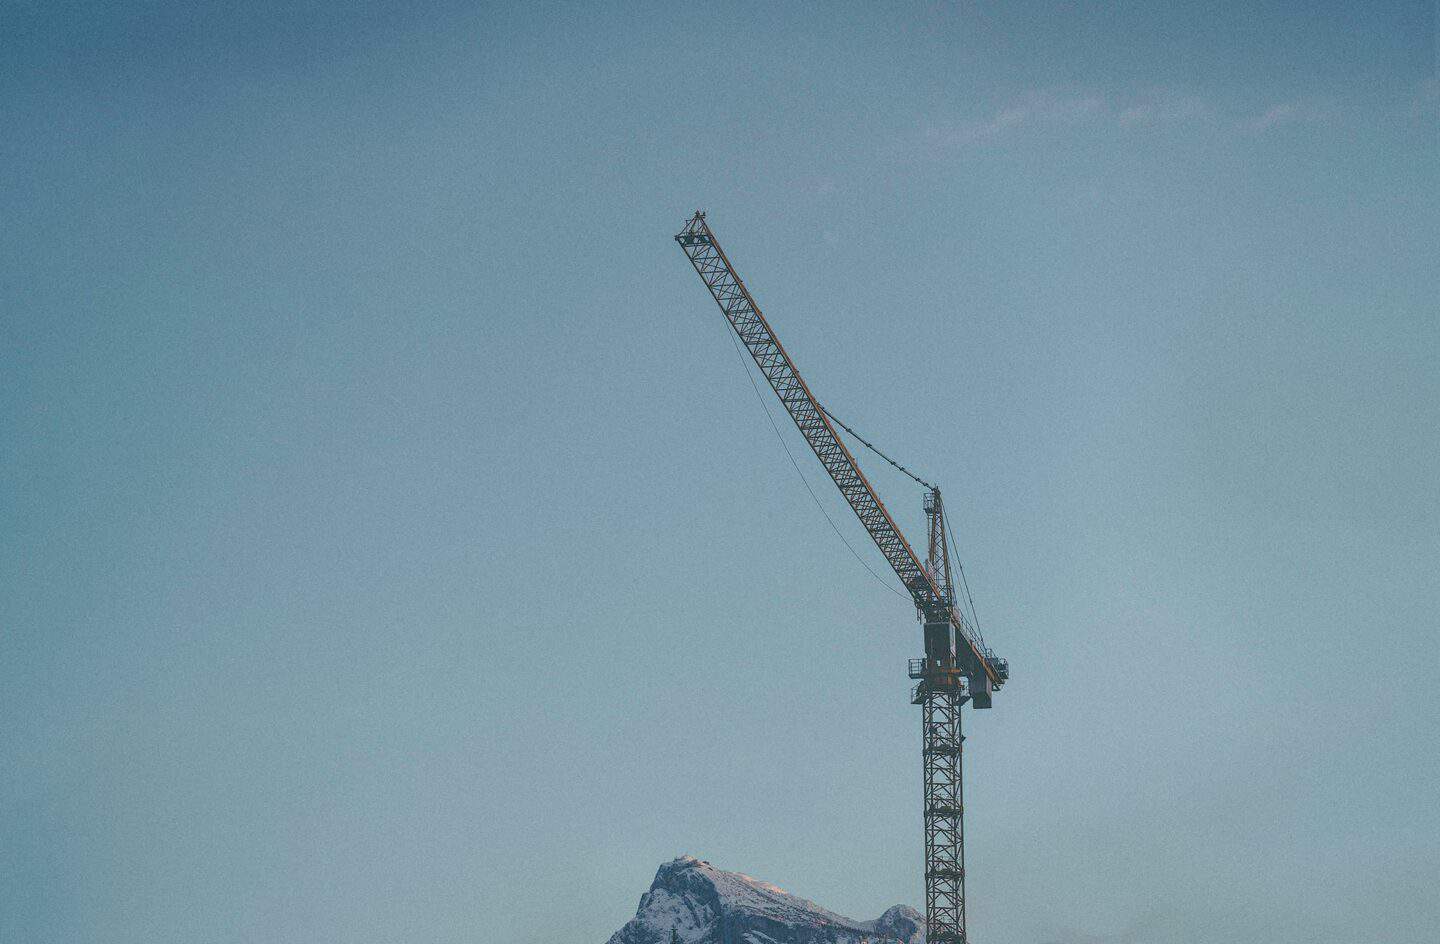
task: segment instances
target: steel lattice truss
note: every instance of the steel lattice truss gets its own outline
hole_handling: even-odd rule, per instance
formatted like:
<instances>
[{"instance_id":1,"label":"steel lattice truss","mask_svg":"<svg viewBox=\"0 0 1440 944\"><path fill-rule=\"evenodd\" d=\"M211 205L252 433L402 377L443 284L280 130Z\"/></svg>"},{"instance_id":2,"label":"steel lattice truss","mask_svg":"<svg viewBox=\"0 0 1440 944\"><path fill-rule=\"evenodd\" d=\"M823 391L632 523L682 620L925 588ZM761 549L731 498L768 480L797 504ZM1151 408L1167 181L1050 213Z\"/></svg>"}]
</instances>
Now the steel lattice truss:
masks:
<instances>
[{"instance_id":1,"label":"steel lattice truss","mask_svg":"<svg viewBox=\"0 0 1440 944\"><path fill-rule=\"evenodd\" d=\"M925 501L930 533L927 564L921 563L808 388L708 227L703 213L697 212L675 238L825 469L908 591L925 621L925 659L911 660L910 677L919 680L912 701L922 706L923 734L925 862L927 941L931 944L968 944L965 913L961 706L971 700L976 707L990 707L990 693L1008 678L1008 666L986 648L955 605L942 501L938 488L932 488Z\"/></svg>"},{"instance_id":2,"label":"steel lattice truss","mask_svg":"<svg viewBox=\"0 0 1440 944\"><path fill-rule=\"evenodd\" d=\"M925 497L923 507L928 519L929 546L926 567L932 579L946 600L953 606L955 600L954 587L944 518L943 501L939 488L932 486L929 494Z\"/></svg>"},{"instance_id":3,"label":"steel lattice truss","mask_svg":"<svg viewBox=\"0 0 1440 944\"><path fill-rule=\"evenodd\" d=\"M921 697L923 730L925 861L927 944L967 944L964 885L963 793L961 768L962 743L960 708L967 697L955 690L936 690L925 688Z\"/></svg>"},{"instance_id":4,"label":"steel lattice truss","mask_svg":"<svg viewBox=\"0 0 1440 944\"><path fill-rule=\"evenodd\" d=\"M997 689L1008 676L1008 667L988 652L921 563L808 388L753 299L717 243L702 213L697 212L675 238L825 469L922 612L932 619L948 620L955 626L957 641L970 652L961 654L976 672L983 671Z\"/></svg>"}]
</instances>

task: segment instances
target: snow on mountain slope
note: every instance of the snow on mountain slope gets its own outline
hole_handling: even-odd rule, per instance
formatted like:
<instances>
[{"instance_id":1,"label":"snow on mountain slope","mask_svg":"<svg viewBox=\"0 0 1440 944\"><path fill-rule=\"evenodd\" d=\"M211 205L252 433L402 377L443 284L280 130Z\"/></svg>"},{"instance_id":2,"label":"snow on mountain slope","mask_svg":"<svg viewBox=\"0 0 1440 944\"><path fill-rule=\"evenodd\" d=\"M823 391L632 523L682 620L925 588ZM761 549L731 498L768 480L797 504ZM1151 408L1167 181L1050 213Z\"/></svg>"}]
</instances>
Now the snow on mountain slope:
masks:
<instances>
[{"instance_id":1,"label":"snow on mountain slope","mask_svg":"<svg viewBox=\"0 0 1440 944\"><path fill-rule=\"evenodd\" d=\"M611 938L608 944L670 944L672 928L682 944L860 944L924 944L923 918L911 908L896 905L874 921L858 921L835 914L809 901L786 893L780 888L739 873L725 872L690 856L682 856L661 866L649 891L641 899L636 916Z\"/></svg>"}]
</instances>

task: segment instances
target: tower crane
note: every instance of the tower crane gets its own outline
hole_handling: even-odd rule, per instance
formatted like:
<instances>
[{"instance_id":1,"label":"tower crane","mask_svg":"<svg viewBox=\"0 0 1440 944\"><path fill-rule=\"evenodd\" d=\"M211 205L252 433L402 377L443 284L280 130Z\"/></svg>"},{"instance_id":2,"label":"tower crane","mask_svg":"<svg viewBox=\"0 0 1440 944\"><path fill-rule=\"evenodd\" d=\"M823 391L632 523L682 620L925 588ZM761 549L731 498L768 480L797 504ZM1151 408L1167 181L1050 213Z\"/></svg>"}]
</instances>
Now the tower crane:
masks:
<instances>
[{"instance_id":1,"label":"tower crane","mask_svg":"<svg viewBox=\"0 0 1440 944\"><path fill-rule=\"evenodd\" d=\"M956 602L943 500L940 490L901 468L928 488L923 502L928 534L927 559L921 561L834 427L838 425L856 435L832 416L815 397L717 241L702 211L696 211L675 239L820 462L912 598L923 629L923 658L909 661L913 703L922 708L922 737L927 941L931 944L967 944L964 853L961 707L968 701L976 709L991 708L994 693L1008 680L1008 664L989 649Z\"/></svg>"}]
</instances>

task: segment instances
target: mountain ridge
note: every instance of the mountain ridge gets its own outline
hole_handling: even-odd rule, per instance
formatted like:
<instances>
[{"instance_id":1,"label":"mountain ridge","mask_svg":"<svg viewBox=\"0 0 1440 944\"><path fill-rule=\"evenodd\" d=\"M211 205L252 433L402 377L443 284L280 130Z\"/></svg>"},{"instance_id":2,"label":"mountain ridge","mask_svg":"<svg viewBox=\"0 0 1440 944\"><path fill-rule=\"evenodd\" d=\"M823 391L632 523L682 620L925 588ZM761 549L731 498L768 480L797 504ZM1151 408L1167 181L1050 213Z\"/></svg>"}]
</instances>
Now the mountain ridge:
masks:
<instances>
[{"instance_id":1,"label":"mountain ridge","mask_svg":"<svg viewBox=\"0 0 1440 944\"><path fill-rule=\"evenodd\" d=\"M741 873L721 870L696 857L684 855L660 866L649 890L642 897L635 916L609 939L608 944L670 944L673 935L682 944L912 944L924 944L923 917L911 907L896 904L874 920L861 921L845 917L769 883Z\"/></svg>"}]
</instances>

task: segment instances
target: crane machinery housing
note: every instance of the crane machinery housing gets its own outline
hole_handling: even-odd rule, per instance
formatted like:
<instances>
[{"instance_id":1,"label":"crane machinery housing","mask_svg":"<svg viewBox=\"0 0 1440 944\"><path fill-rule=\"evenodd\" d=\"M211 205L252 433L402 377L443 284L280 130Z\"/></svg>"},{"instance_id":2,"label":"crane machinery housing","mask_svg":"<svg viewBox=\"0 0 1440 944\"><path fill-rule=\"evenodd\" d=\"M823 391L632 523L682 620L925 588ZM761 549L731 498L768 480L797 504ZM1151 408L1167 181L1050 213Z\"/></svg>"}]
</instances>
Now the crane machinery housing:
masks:
<instances>
[{"instance_id":1,"label":"crane machinery housing","mask_svg":"<svg viewBox=\"0 0 1440 944\"><path fill-rule=\"evenodd\" d=\"M810 447L912 598L923 627L923 657L909 662L913 703L922 708L926 912L926 936L929 944L967 944L964 853L961 707L991 708L994 693L1008 680L1008 664L989 649L956 602L943 500L940 490L896 465L927 488L923 503L928 533L927 559L921 562L832 423L856 434L833 418L814 396L720 246L701 211L696 211L675 238Z\"/></svg>"}]
</instances>

